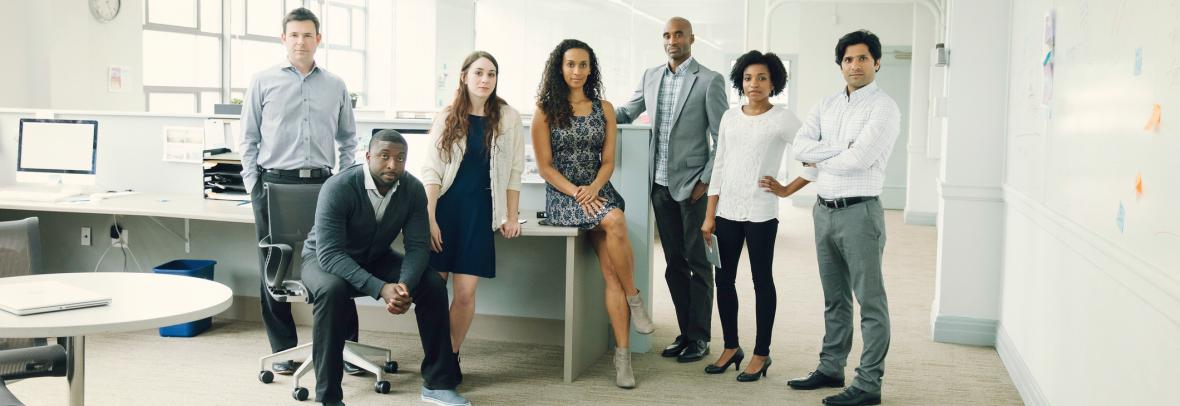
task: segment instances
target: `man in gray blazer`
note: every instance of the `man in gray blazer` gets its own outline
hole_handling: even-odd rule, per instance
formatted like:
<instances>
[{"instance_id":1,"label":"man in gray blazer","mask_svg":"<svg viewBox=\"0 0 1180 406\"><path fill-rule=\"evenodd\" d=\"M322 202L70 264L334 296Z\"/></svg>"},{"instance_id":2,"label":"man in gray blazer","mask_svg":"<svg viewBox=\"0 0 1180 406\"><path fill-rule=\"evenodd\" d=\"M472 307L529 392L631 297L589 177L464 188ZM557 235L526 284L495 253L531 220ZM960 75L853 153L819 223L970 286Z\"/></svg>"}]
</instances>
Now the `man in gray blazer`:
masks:
<instances>
[{"instance_id":1,"label":"man in gray blazer","mask_svg":"<svg viewBox=\"0 0 1180 406\"><path fill-rule=\"evenodd\" d=\"M413 302L424 355L420 369L424 382L421 391L421 400L441 405L471 405L455 389L462 379L457 360L451 349L447 290L443 281L435 272L427 272L429 236L425 190L419 180L404 171L407 146L404 137L394 130L384 130L373 135L364 164L347 168L325 182L318 199L314 225L304 245L302 274L313 308L313 358L316 375L316 400L326 405L343 405L341 383L344 345L350 331L355 331L357 319L353 297L366 296L385 301L388 312L397 315L407 312ZM389 246L402 233L406 253L394 252Z\"/></svg>"},{"instance_id":2,"label":"man in gray blazer","mask_svg":"<svg viewBox=\"0 0 1180 406\"><path fill-rule=\"evenodd\" d=\"M661 354L666 357L676 357L681 362L698 361L710 352L708 348L714 288L713 269L706 257L703 240L699 236L699 229L704 220L706 205L705 195L712 171L719 124L728 104L724 77L700 64L691 57L691 46L695 40L690 21L680 17L673 17L666 23L662 36L668 63L645 70L638 88L628 102L619 105L616 112L618 123L630 123L646 110L651 118L650 161L649 179L653 182L651 196L657 227L667 263L666 278L676 311L680 334Z\"/></svg>"}]
</instances>

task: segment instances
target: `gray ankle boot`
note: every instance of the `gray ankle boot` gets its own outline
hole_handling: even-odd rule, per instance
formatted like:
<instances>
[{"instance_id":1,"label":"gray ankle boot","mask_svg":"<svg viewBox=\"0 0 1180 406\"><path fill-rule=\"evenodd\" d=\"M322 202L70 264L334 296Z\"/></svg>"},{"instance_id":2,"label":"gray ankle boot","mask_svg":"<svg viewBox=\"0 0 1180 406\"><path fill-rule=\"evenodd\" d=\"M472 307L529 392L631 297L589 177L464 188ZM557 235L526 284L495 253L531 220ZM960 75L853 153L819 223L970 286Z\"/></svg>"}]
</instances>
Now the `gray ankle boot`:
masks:
<instances>
[{"instance_id":1,"label":"gray ankle boot","mask_svg":"<svg viewBox=\"0 0 1180 406\"><path fill-rule=\"evenodd\" d=\"M634 388L636 384L631 365L631 354L628 347L616 347L613 361L616 371L616 385L621 388L628 389Z\"/></svg>"},{"instance_id":2,"label":"gray ankle boot","mask_svg":"<svg viewBox=\"0 0 1180 406\"><path fill-rule=\"evenodd\" d=\"M633 296L625 296L629 306L631 319L636 331L641 334L651 334L654 330L654 324L645 308L641 297L638 293Z\"/></svg>"}]
</instances>

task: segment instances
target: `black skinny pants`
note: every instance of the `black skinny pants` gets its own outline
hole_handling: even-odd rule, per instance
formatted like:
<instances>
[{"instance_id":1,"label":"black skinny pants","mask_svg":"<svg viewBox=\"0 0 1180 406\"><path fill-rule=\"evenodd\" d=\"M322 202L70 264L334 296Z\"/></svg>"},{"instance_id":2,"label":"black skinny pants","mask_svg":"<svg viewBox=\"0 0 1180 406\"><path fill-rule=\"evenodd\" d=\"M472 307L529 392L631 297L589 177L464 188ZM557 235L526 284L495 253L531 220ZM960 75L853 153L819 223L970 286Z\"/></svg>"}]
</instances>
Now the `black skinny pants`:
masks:
<instances>
[{"instance_id":1,"label":"black skinny pants","mask_svg":"<svg viewBox=\"0 0 1180 406\"><path fill-rule=\"evenodd\" d=\"M735 286L736 275L743 244L748 248L755 296L757 328L754 355L768 356L776 309L777 295L772 275L774 248L778 223L777 219L761 222L733 221L720 217L715 217L715 233L717 238L721 267L716 270L716 294L720 319L723 329L725 349L739 348L738 329L738 297Z\"/></svg>"}]
</instances>

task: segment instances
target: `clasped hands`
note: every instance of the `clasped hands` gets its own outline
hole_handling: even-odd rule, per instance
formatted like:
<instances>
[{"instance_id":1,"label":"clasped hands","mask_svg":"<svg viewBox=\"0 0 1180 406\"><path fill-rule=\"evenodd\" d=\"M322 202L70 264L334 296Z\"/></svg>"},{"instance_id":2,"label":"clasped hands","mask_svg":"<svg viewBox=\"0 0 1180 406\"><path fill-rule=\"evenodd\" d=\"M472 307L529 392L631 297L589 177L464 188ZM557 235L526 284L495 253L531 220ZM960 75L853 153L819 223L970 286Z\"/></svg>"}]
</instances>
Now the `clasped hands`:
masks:
<instances>
[{"instance_id":1,"label":"clasped hands","mask_svg":"<svg viewBox=\"0 0 1180 406\"><path fill-rule=\"evenodd\" d=\"M587 216L593 216L597 213L601 212L605 207L607 201L604 197L600 196L601 186L590 185L578 186L574 196L575 200L579 205Z\"/></svg>"},{"instance_id":2,"label":"clasped hands","mask_svg":"<svg viewBox=\"0 0 1180 406\"><path fill-rule=\"evenodd\" d=\"M396 315L401 315L408 311L413 300L409 293L407 286L403 283L388 283L383 286L381 290L380 296L386 303L388 313Z\"/></svg>"}]
</instances>

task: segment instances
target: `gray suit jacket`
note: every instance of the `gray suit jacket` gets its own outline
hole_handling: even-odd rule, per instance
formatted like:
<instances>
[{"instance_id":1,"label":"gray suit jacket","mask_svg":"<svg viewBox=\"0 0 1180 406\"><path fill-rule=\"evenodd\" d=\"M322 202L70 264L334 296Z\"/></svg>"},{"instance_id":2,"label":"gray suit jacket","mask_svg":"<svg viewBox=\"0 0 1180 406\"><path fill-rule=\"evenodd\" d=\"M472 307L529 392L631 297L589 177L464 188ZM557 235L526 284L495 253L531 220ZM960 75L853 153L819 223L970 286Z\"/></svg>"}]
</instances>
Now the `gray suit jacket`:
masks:
<instances>
[{"instance_id":1,"label":"gray suit jacket","mask_svg":"<svg viewBox=\"0 0 1180 406\"><path fill-rule=\"evenodd\" d=\"M365 188L364 176L370 176L361 164L356 164L329 178L323 185L317 203L314 225L305 243L302 254L306 260L314 259L318 261L323 271L340 277L359 291L376 299L385 283L366 269L377 264L379 259L391 252L390 244L403 232L405 252L400 271L399 282L404 282L412 292L426 270L429 259L429 230L424 186L409 173L403 173L399 179L400 184L392 196L380 222L376 221L375 213Z\"/></svg>"},{"instance_id":2,"label":"gray suit jacket","mask_svg":"<svg viewBox=\"0 0 1180 406\"><path fill-rule=\"evenodd\" d=\"M685 78L673 111L673 123L669 134L668 153L668 170L669 190L674 200L681 201L689 199L693 188L698 180L709 184L713 165L720 121L728 106L726 87L723 76L701 65L695 60L681 68L692 74ZM616 108L617 122L622 123L632 123L643 111L648 111L653 126L650 135L649 160L652 164L649 171L649 181L654 182L655 169L659 140L655 135L656 127L661 119L658 115L658 98L661 81L667 65L662 64L645 71L640 85L630 100Z\"/></svg>"}]
</instances>

